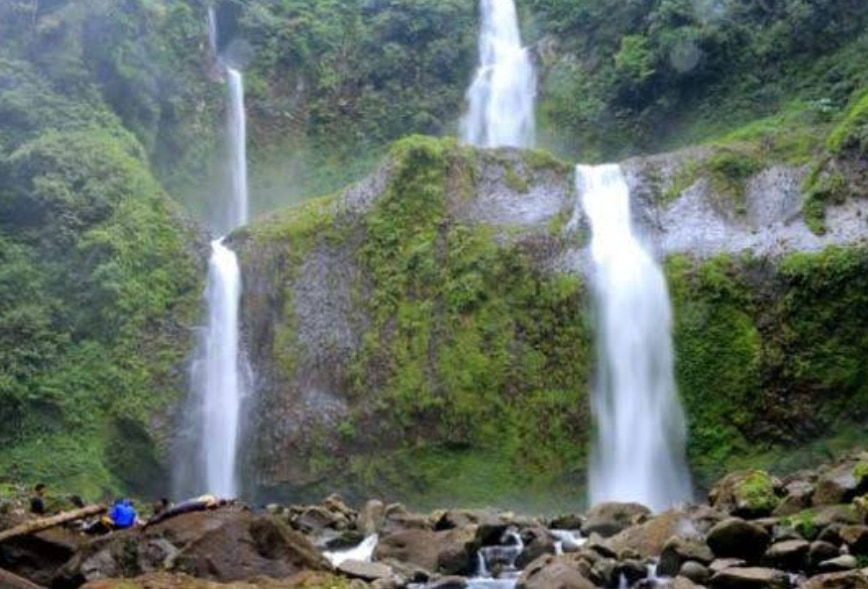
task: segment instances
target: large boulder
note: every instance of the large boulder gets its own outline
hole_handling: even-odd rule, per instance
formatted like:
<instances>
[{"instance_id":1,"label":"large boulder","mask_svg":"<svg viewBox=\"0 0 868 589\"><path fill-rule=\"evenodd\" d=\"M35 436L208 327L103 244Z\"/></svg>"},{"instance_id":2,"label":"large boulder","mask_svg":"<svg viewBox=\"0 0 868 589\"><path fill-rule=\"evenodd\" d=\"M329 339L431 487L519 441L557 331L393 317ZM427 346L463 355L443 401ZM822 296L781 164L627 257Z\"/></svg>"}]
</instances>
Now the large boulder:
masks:
<instances>
[{"instance_id":1,"label":"large boulder","mask_svg":"<svg viewBox=\"0 0 868 589\"><path fill-rule=\"evenodd\" d=\"M699 537L688 537L672 536L664 545L660 555L657 571L660 576L673 577L677 575L685 562L692 561L706 565L710 564L714 559L714 555L709 547Z\"/></svg>"},{"instance_id":2,"label":"large boulder","mask_svg":"<svg viewBox=\"0 0 868 589\"><path fill-rule=\"evenodd\" d=\"M417 529L404 530L386 536L380 539L374 553L375 560L392 560L417 566L431 574L438 573L448 575L458 574L467 575L472 573L476 565L476 552L478 548L476 541L477 526L471 525L462 528L440 531Z\"/></svg>"},{"instance_id":3,"label":"large boulder","mask_svg":"<svg viewBox=\"0 0 868 589\"><path fill-rule=\"evenodd\" d=\"M745 470L729 473L715 484L709 493L709 501L712 507L739 517L751 518L762 517L770 515L778 505L780 500L777 493L781 486L780 481L770 476L767 472L760 470Z\"/></svg>"},{"instance_id":4,"label":"large boulder","mask_svg":"<svg viewBox=\"0 0 868 589\"><path fill-rule=\"evenodd\" d=\"M765 553L770 543L770 535L765 529L753 523L737 518L729 518L714 526L709 532L707 538L707 543L716 556L722 558L739 558L751 563L758 562Z\"/></svg>"},{"instance_id":5,"label":"large boulder","mask_svg":"<svg viewBox=\"0 0 868 589\"><path fill-rule=\"evenodd\" d=\"M526 529L521 533L521 537L524 547L522 551L516 559L515 564L516 568L522 569L530 563L545 554L556 554L555 538L544 527Z\"/></svg>"},{"instance_id":6,"label":"large boulder","mask_svg":"<svg viewBox=\"0 0 868 589\"><path fill-rule=\"evenodd\" d=\"M774 569L754 567L746 568L729 568L715 574L709 582L709 589L789 589L790 585L788 575L782 571Z\"/></svg>"},{"instance_id":7,"label":"large boulder","mask_svg":"<svg viewBox=\"0 0 868 589\"><path fill-rule=\"evenodd\" d=\"M767 566L793 571L804 571L807 567L807 557L810 545L807 541L799 539L778 542L770 546L763 558L763 563Z\"/></svg>"},{"instance_id":8,"label":"large boulder","mask_svg":"<svg viewBox=\"0 0 868 589\"><path fill-rule=\"evenodd\" d=\"M696 534L697 530L689 516L680 510L670 510L661 513L640 524L629 527L613 537L606 539L605 544L613 553L619 555L626 551L633 551L642 558L648 558L657 557L661 552L666 541L674 535L690 536Z\"/></svg>"},{"instance_id":9,"label":"large boulder","mask_svg":"<svg viewBox=\"0 0 868 589\"><path fill-rule=\"evenodd\" d=\"M840 528L839 533L842 540L846 545L851 554L861 556L868 556L868 526L864 525L847 525Z\"/></svg>"},{"instance_id":10,"label":"large boulder","mask_svg":"<svg viewBox=\"0 0 868 589\"><path fill-rule=\"evenodd\" d=\"M560 559L548 555L538 559L529 565L522 573L517 583L517 589L594 589L595 585L575 567Z\"/></svg>"},{"instance_id":11,"label":"large boulder","mask_svg":"<svg viewBox=\"0 0 868 589\"><path fill-rule=\"evenodd\" d=\"M836 573L823 574L812 577L804 583L803 589L868 589L868 569L862 569L860 570L848 571Z\"/></svg>"},{"instance_id":12,"label":"large boulder","mask_svg":"<svg viewBox=\"0 0 868 589\"><path fill-rule=\"evenodd\" d=\"M859 462L852 460L846 460L822 473L819 477L813 497L813 505L831 505L849 503L858 495L868 490L868 480L856 472Z\"/></svg>"},{"instance_id":13,"label":"large boulder","mask_svg":"<svg viewBox=\"0 0 868 589\"><path fill-rule=\"evenodd\" d=\"M137 528L114 533L88 542L57 574L52 583L55 588L77 587L83 583L99 579L136 577L144 574L168 570L187 573L195 577L222 582L246 580L256 576L283 578L305 570L327 571L332 568L308 539L271 515L257 516L248 511L229 509L182 514L145 529Z\"/></svg>"},{"instance_id":14,"label":"large boulder","mask_svg":"<svg viewBox=\"0 0 868 589\"><path fill-rule=\"evenodd\" d=\"M651 513L650 509L643 505L636 503L606 502L594 506L588 513L582 531L589 536L595 532L603 537L610 537L633 525L640 523L649 517Z\"/></svg>"},{"instance_id":15,"label":"large boulder","mask_svg":"<svg viewBox=\"0 0 868 589\"><path fill-rule=\"evenodd\" d=\"M57 527L33 534L12 538L0 544L0 567L42 586L49 585L55 572L71 558L83 543L81 535L67 528ZM18 518L15 523L23 523L28 517Z\"/></svg>"},{"instance_id":16,"label":"large boulder","mask_svg":"<svg viewBox=\"0 0 868 589\"><path fill-rule=\"evenodd\" d=\"M109 579L97 580L86 583L81 589L297 589L308 587L330 587L343 586L346 581L333 575L324 573L304 572L285 579L274 579L266 577L257 577L245 582L234 582L226 584L195 578L183 573L158 572L144 575L131 579ZM347 589L363 589L351 583Z\"/></svg>"}]
</instances>

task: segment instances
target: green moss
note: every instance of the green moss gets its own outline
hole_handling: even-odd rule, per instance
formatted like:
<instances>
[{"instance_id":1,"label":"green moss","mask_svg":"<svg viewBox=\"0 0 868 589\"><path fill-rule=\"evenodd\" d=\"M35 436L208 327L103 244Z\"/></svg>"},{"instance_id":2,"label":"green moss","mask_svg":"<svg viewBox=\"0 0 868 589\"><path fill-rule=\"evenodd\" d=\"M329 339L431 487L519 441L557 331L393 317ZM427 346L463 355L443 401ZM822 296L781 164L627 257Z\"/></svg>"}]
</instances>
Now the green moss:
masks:
<instances>
[{"instance_id":1,"label":"green moss","mask_svg":"<svg viewBox=\"0 0 868 589\"><path fill-rule=\"evenodd\" d=\"M868 478L868 462L862 461L855 465L853 474L857 481L861 481L863 479Z\"/></svg>"},{"instance_id":2,"label":"green moss","mask_svg":"<svg viewBox=\"0 0 868 589\"><path fill-rule=\"evenodd\" d=\"M779 500L775 494L774 485L771 477L767 472L759 470L753 470L746 477L739 482L735 489L735 494L739 504L754 513L771 513L778 504Z\"/></svg>"},{"instance_id":3,"label":"green moss","mask_svg":"<svg viewBox=\"0 0 868 589\"><path fill-rule=\"evenodd\" d=\"M868 94L864 94L852 105L839 125L832 131L827 140L827 147L833 154L842 155L846 151L853 151L857 154L863 154L868 153Z\"/></svg>"},{"instance_id":4,"label":"green moss","mask_svg":"<svg viewBox=\"0 0 868 589\"><path fill-rule=\"evenodd\" d=\"M517 172L515 168L511 163L507 163L505 170L505 178L507 186L514 191L521 194L527 193L530 189L530 183L528 179Z\"/></svg>"},{"instance_id":5,"label":"green moss","mask_svg":"<svg viewBox=\"0 0 868 589\"><path fill-rule=\"evenodd\" d=\"M728 198L735 204L736 212L745 213L745 200L746 184L749 179L763 169L764 163L757 155L749 151L744 151L733 148L724 148L715 152L704 165L710 174L712 185L717 193Z\"/></svg>"},{"instance_id":6,"label":"green moss","mask_svg":"<svg viewBox=\"0 0 868 589\"><path fill-rule=\"evenodd\" d=\"M660 197L660 201L664 206L673 202L682 195L685 191L696 183L700 176L701 165L697 160L691 159L687 164L681 167L671 179L669 185Z\"/></svg>"},{"instance_id":7,"label":"green moss","mask_svg":"<svg viewBox=\"0 0 868 589\"><path fill-rule=\"evenodd\" d=\"M825 233L825 211L828 204L843 204L848 196L849 185L845 176L840 171L823 171L829 162L816 165L806 180L804 186L807 196L803 211L806 224L816 234L821 235Z\"/></svg>"},{"instance_id":8,"label":"green moss","mask_svg":"<svg viewBox=\"0 0 868 589\"><path fill-rule=\"evenodd\" d=\"M782 525L792 528L798 532L802 537L810 539L815 538L820 530L815 522L815 510L814 509L804 510L792 516L790 516L781 521Z\"/></svg>"}]
</instances>

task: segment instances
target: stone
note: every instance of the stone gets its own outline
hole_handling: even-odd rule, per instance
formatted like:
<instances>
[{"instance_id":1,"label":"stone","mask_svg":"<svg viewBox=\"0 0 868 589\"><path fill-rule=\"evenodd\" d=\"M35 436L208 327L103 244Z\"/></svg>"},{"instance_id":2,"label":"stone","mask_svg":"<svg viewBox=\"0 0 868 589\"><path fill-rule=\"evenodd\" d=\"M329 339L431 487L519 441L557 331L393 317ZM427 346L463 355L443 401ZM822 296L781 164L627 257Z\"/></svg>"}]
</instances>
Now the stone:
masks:
<instances>
[{"instance_id":1,"label":"stone","mask_svg":"<svg viewBox=\"0 0 868 589\"><path fill-rule=\"evenodd\" d=\"M644 563L633 559L620 561L617 565L615 573L619 578L623 576L626 580L629 586L633 586L637 582L648 577L648 570Z\"/></svg>"},{"instance_id":2,"label":"stone","mask_svg":"<svg viewBox=\"0 0 868 589\"><path fill-rule=\"evenodd\" d=\"M467 578L460 576L443 576L432 580L425 585L425 589L464 589L468 586L468 582Z\"/></svg>"},{"instance_id":3,"label":"stone","mask_svg":"<svg viewBox=\"0 0 868 589\"><path fill-rule=\"evenodd\" d=\"M661 587L665 589L695 589L699 586L687 577L677 576L667 581L662 584L658 584L657 587Z\"/></svg>"},{"instance_id":4,"label":"stone","mask_svg":"<svg viewBox=\"0 0 868 589\"><path fill-rule=\"evenodd\" d=\"M739 518L731 518L721 522L713 527L709 532L706 540L708 545L716 556L724 558L728 557L745 559L748 563L758 562L765 553L770 541L770 535L765 529Z\"/></svg>"},{"instance_id":5,"label":"stone","mask_svg":"<svg viewBox=\"0 0 868 589\"><path fill-rule=\"evenodd\" d=\"M763 558L763 564L770 567L783 569L793 571L802 571L806 569L808 552L810 545L806 540L796 539L798 540L787 540L773 544L768 549Z\"/></svg>"},{"instance_id":6,"label":"stone","mask_svg":"<svg viewBox=\"0 0 868 589\"><path fill-rule=\"evenodd\" d=\"M576 568L551 556L545 556L531 563L521 574L516 584L517 589L595 589L595 585Z\"/></svg>"},{"instance_id":7,"label":"stone","mask_svg":"<svg viewBox=\"0 0 868 589\"><path fill-rule=\"evenodd\" d=\"M716 559L708 566L712 573L716 573L729 568L736 568L746 566L747 563L744 560L735 558L723 558L721 559Z\"/></svg>"},{"instance_id":8,"label":"stone","mask_svg":"<svg viewBox=\"0 0 868 589\"><path fill-rule=\"evenodd\" d=\"M857 570L835 573L823 574L812 577L803 585L802 589L868 589L868 569Z\"/></svg>"},{"instance_id":9,"label":"stone","mask_svg":"<svg viewBox=\"0 0 868 589\"><path fill-rule=\"evenodd\" d=\"M712 574L708 567L701 563L694 561L687 561L682 564L678 574L680 576L689 579L699 585L707 585Z\"/></svg>"},{"instance_id":10,"label":"stone","mask_svg":"<svg viewBox=\"0 0 868 589\"><path fill-rule=\"evenodd\" d=\"M280 579L305 571L328 571L332 568L309 539L271 515L255 515L249 511L228 508L182 514L150 527L125 530L91 540L56 573L52 586L76 586L89 581L160 571L169 566L178 572L186 573L198 578L220 582L243 581L260 575Z\"/></svg>"},{"instance_id":11,"label":"stone","mask_svg":"<svg viewBox=\"0 0 868 589\"><path fill-rule=\"evenodd\" d=\"M522 531L521 538L525 547L515 560L515 568L522 569L534 560L545 554L555 554L555 538L544 528L533 528Z\"/></svg>"},{"instance_id":12,"label":"stone","mask_svg":"<svg viewBox=\"0 0 868 589\"><path fill-rule=\"evenodd\" d=\"M858 560L853 555L845 554L819 563L818 570L825 573L846 571L855 569L859 567Z\"/></svg>"},{"instance_id":13,"label":"stone","mask_svg":"<svg viewBox=\"0 0 868 589\"><path fill-rule=\"evenodd\" d=\"M817 540L810 544L808 554L808 565L809 569L814 570L824 561L836 558L840 553L839 548L835 545L829 542Z\"/></svg>"},{"instance_id":14,"label":"stone","mask_svg":"<svg viewBox=\"0 0 868 589\"><path fill-rule=\"evenodd\" d=\"M476 552L478 548L475 542L477 527L472 525L464 528L440 531L417 529L407 529L380 538L374 553L374 559L380 561L390 558L402 562L420 567L431 573L471 575L476 566Z\"/></svg>"},{"instance_id":15,"label":"stone","mask_svg":"<svg viewBox=\"0 0 868 589\"><path fill-rule=\"evenodd\" d=\"M795 480L784 486L784 490L785 494L776 507L773 512L773 516L782 517L792 515L800 512L810 507L812 503L812 498L815 487L813 483L803 480Z\"/></svg>"},{"instance_id":16,"label":"stone","mask_svg":"<svg viewBox=\"0 0 868 589\"><path fill-rule=\"evenodd\" d=\"M673 509L661 513L639 524L629 527L618 534L605 540L605 544L609 547L614 554L619 554L628 549L634 551L643 558L656 558L661 552L666 541L674 535L695 534L696 530L692 520L685 512Z\"/></svg>"},{"instance_id":17,"label":"stone","mask_svg":"<svg viewBox=\"0 0 868 589\"><path fill-rule=\"evenodd\" d=\"M640 523L649 517L652 511L645 506L637 503L605 502L595 506L588 512L586 521L581 529L586 536L596 532L605 538L610 537L635 524Z\"/></svg>"},{"instance_id":18,"label":"stone","mask_svg":"<svg viewBox=\"0 0 868 589\"><path fill-rule=\"evenodd\" d=\"M361 579L365 581L373 581L379 579L386 579L392 576L394 572L388 565L377 562L367 562L349 559L344 561L337 567L337 571L351 578Z\"/></svg>"},{"instance_id":19,"label":"stone","mask_svg":"<svg viewBox=\"0 0 868 589\"><path fill-rule=\"evenodd\" d=\"M721 479L714 485L709 493L709 501L712 507L738 517L750 518L763 517L771 514L778 505L779 499L776 492L780 487L780 481L771 477L766 471L752 469L729 473Z\"/></svg>"},{"instance_id":20,"label":"stone","mask_svg":"<svg viewBox=\"0 0 868 589\"><path fill-rule=\"evenodd\" d=\"M571 530L581 530L584 523L584 519L581 515L575 514L564 514L566 515L561 515L554 518L548 523L548 527L552 529Z\"/></svg>"},{"instance_id":21,"label":"stone","mask_svg":"<svg viewBox=\"0 0 868 589\"><path fill-rule=\"evenodd\" d=\"M711 579L708 585L710 589L789 589L790 584L787 574L780 570L756 567L746 568L729 568L715 574Z\"/></svg>"},{"instance_id":22,"label":"stone","mask_svg":"<svg viewBox=\"0 0 868 589\"><path fill-rule=\"evenodd\" d=\"M373 499L367 501L358 515L357 526L358 530L365 536L369 536L378 533L385 520L385 507L382 501Z\"/></svg>"},{"instance_id":23,"label":"stone","mask_svg":"<svg viewBox=\"0 0 868 589\"><path fill-rule=\"evenodd\" d=\"M813 505L817 506L849 503L857 495L863 486L861 480L857 480L854 471L856 461L848 460L836 465L820 475L813 497Z\"/></svg>"},{"instance_id":24,"label":"stone","mask_svg":"<svg viewBox=\"0 0 868 589\"><path fill-rule=\"evenodd\" d=\"M864 525L847 525L841 527L839 533L842 540L849 550L851 554L862 556L868 556L868 526Z\"/></svg>"},{"instance_id":25,"label":"stone","mask_svg":"<svg viewBox=\"0 0 868 589\"><path fill-rule=\"evenodd\" d=\"M677 575L684 562L692 560L706 565L711 563L714 559L714 555L705 542L695 537L684 538L677 536L672 536L664 545L659 558L657 573L662 576L673 577Z\"/></svg>"}]
</instances>

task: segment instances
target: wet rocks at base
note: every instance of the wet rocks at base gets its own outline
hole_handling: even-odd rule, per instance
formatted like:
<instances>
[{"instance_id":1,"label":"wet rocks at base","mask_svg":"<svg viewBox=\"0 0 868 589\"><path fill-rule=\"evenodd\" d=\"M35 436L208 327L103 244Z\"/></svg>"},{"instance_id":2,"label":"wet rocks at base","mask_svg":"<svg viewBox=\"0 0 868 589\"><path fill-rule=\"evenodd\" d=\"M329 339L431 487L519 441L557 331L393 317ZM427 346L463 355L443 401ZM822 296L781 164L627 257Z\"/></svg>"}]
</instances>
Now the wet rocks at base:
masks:
<instances>
[{"instance_id":1,"label":"wet rocks at base","mask_svg":"<svg viewBox=\"0 0 868 589\"><path fill-rule=\"evenodd\" d=\"M808 587L812 589L868 588L868 454L862 452L816 470L803 471L778 479L758 470L731 472L710 491L708 504L689 505L654 514L639 504L609 503L598 505L585 514L571 513L554 518L528 517L492 509L451 509L417 514L401 505L372 500L355 510L334 494L318 505L279 506L254 511L242 505L180 515L152 526L121 531L97 538L82 536L69 529L56 528L0 543L0 567L45 587L103 589L218 588L325 587L361 589L460 589L470 586L504 589L582 589L594 587L653 587L731 589ZM26 516L8 507L0 518L0 529L11 527Z\"/></svg>"}]
</instances>

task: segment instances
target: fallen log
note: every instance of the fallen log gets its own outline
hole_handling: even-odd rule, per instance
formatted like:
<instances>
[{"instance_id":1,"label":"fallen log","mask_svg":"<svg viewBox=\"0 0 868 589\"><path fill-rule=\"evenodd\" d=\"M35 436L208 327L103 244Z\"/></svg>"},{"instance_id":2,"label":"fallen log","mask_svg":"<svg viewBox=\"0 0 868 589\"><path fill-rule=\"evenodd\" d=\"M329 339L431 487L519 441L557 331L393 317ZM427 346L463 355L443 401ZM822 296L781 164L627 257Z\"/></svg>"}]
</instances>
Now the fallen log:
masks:
<instances>
[{"instance_id":1,"label":"fallen log","mask_svg":"<svg viewBox=\"0 0 868 589\"><path fill-rule=\"evenodd\" d=\"M44 589L43 587L3 569L0 569L0 586L4 589Z\"/></svg>"},{"instance_id":2,"label":"fallen log","mask_svg":"<svg viewBox=\"0 0 868 589\"><path fill-rule=\"evenodd\" d=\"M50 517L31 520L9 529L0 532L0 543L12 538L20 536L27 535L60 525L64 523L103 513L108 509L104 506L97 504L74 510L60 513Z\"/></svg>"}]
</instances>

